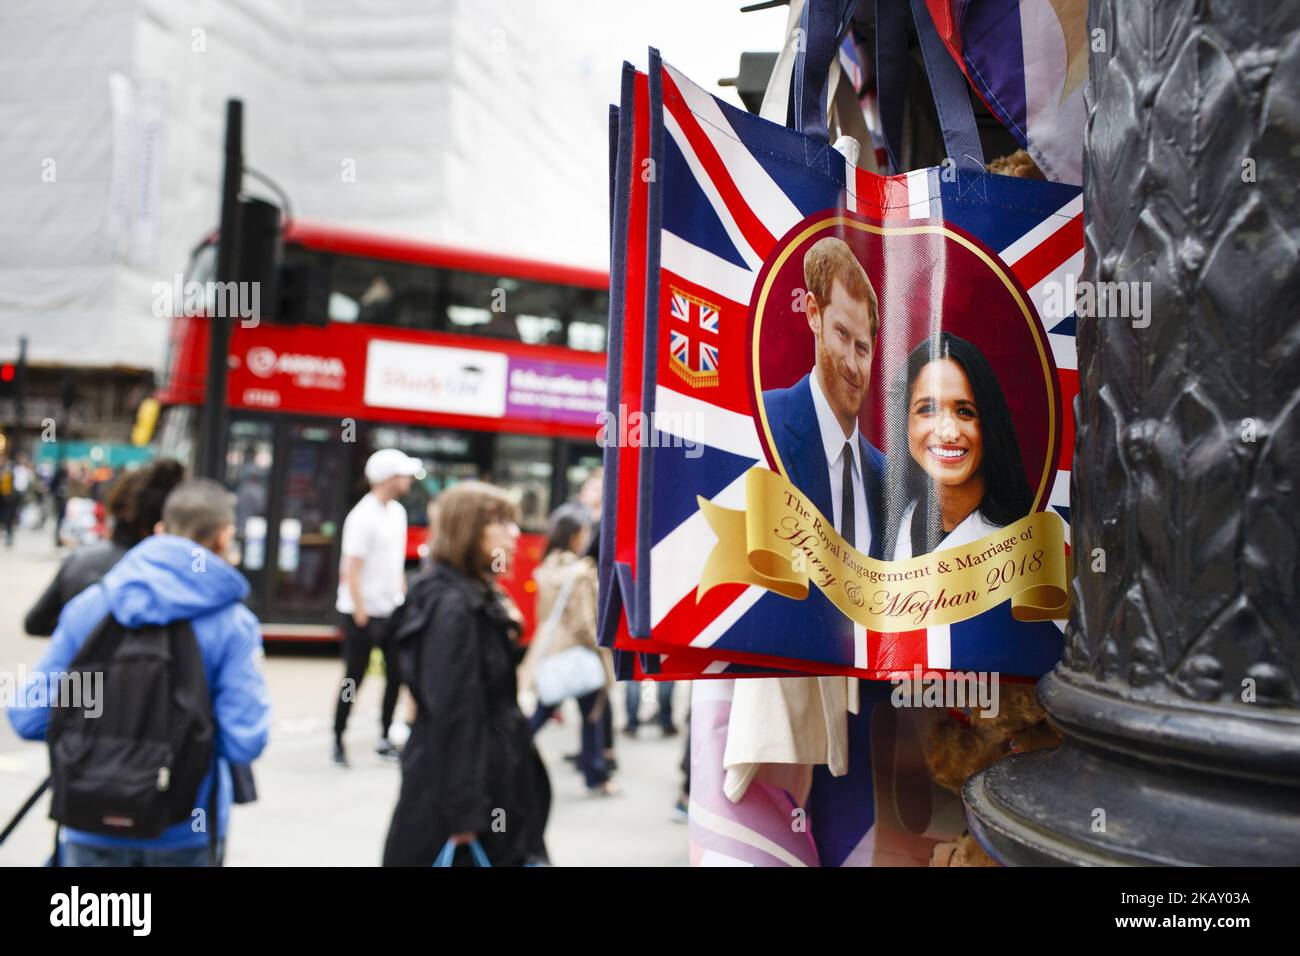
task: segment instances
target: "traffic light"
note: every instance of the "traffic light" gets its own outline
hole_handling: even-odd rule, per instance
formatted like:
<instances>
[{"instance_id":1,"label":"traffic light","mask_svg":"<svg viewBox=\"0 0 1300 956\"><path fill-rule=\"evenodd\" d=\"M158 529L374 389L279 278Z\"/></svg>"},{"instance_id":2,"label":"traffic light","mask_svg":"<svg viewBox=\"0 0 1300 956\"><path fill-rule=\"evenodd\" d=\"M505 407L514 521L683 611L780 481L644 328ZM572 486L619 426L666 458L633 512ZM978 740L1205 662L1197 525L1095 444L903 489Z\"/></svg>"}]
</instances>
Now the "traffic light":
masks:
<instances>
[{"instance_id":1,"label":"traffic light","mask_svg":"<svg viewBox=\"0 0 1300 956\"><path fill-rule=\"evenodd\" d=\"M244 288L257 288L258 315L245 317L259 321L277 319L280 309L279 279L281 264L281 209L266 200L246 198L241 200L240 229L237 269L237 278L240 283L250 283Z\"/></svg>"},{"instance_id":2,"label":"traffic light","mask_svg":"<svg viewBox=\"0 0 1300 956\"><path fill-rule=\"evenodd\" d=\"M316 263L285 261L280 207L262 199L241 199L238 279L242 282L258 282L260 305L259 319L278 324L296 324L325 325L328 320L328 278L324 269Z\"/></svg>"},{"instance_id":3,"label":"traffic light","mask_svg":"<svg viewBox=\"0 0 1300 956\"><path fill-rule=\"evenodd\" d=\"M19 342L19 352L17 361L0 363L0 399L5 399L12 403L6 410L6 423L13 423L14 433L8 437L18 444L24 417L24 390L26 378L26 357L27 345L25 337L20 337Z\"/></svg>"}]
</instances>

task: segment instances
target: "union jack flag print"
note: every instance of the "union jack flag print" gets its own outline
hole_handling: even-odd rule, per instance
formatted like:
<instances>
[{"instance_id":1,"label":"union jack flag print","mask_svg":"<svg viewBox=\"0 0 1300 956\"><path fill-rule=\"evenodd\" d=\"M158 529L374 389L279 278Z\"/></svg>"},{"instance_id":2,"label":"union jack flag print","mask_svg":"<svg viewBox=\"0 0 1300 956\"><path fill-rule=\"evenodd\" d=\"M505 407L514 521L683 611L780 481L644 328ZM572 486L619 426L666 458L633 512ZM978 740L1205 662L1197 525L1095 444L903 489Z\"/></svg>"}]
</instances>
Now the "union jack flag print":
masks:
<instances>
[{"instance_id":1,"label":"union jack flag print","mask_svg":"<svg viewBox=\"0 0 1300 956\"><path fill-rule=\"evenodd\" d=\"M815 213L841 210L889 225L945 224L971 236L1000 259L1041 321L1059 404L1058 460L1040 506L1068 521L1068 492L1073 443L1072 402L1077 386L1073 317L1042 314L1053 288L1083 267L1082 191L1075 186L932 168L886 178L857 168L831 147L731 106L692 83L652 52L648 77L648 153L659 173L646 187L645 239L629 233L625 250L630 257L644 253L644 310L624 313L619 320L644 330L644 352L633 365L642 377L642 411L654 416L658 437L635 452L635 482L617 476L619 535L635 533L634 557L607 555L609 581L618 583L616 647L664 656L675 676L719 676L773 669L887 678L920 664L924 668L995 670L1032 677L1045 672L1060 658L1062 624L1014 621L1007 603L965 622L908 632L875 633L847 621L816 620L809 605L754 586L722 584L697 598L697 583L717 539L698 507L697 495L729 509L745 508L745 472L771 466L761 436L745 361L718 362L717 355L745 356L757 279L784 236ZM673 445L671 431L689 422L693 427L677 437L702 443L694 458ZM610 366L630 367L613 341ZM709 375L708 390L683 372ZM627 452L616 459L627 472ZM635 486L636 502L625 500Z\"/></svg>"},{"instance_id":2,"label":"union jack flag print","mask_svg":"<svg viewBox=\"0 0 1300 956\"><path fill-rule=\"evenodd\" d=\"M718 384L718 337L719 309L703 300L674 288L671 292L670 333L670 352L673 370L690 388L704 388Z\"/></svg>"}]
</instances>

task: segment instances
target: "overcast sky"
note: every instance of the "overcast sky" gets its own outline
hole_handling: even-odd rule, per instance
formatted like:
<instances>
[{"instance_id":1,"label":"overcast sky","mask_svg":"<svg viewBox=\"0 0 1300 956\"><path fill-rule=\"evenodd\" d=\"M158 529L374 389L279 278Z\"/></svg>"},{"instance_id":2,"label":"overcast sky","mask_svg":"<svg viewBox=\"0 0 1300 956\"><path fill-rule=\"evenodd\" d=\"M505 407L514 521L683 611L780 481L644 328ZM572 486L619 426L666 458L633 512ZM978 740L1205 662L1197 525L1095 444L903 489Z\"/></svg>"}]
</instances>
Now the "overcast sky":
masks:
<instances>
[{"instance_id":1,"label":"overcast sky","mask_svg":"<svg viewBox=\"0 0 1300 956\"><path fill-rule=\"evenodd\" d=\"M718 78L736 76L741 51L775 51L780 48L787 16L786 6L742 14L740 0L570 0L578 10L575 29L582 30L582 24L603 21L604 16L589 16L590 10L617 11L614 25L603 24L591 35L594 41L603 33L609 37L594 44L591 68L615 76L624 58L644 69L646 47L657 47L665 59L711 91L737 105L741 103L733 88L720 89L715 85Z\"/></svg>"},{"instance_id":2,"label":"overcast sky","mask_svg":"<svg viewBox=\"0 0 1300 956\"><path fill-rule=\"evenodd\" d=\"M738 107L742 105L734 87L718 87L718 79L736 76L742 51L778 51L782 44L788 11L785 6L741 14L742 0L548 0L544 8L569 17L573 32L564 39L570 50L559 53L554 61L534 70L536 109L556 136L564 137L576 169L560 170L539 166L530 171L538 191L585 224L576 236L548 235L546 248L521 247L521 254L605 267L607 263L606 150L608 104L618 102L621 65L625 59L644 71L649 47L656 47L666 61L704 88ZM504 232L498 241L530 241ZM592 183L601 183L600 192L590 189ZM583 208L591 205L590 219Z\"/></svg>"}]
</instances>

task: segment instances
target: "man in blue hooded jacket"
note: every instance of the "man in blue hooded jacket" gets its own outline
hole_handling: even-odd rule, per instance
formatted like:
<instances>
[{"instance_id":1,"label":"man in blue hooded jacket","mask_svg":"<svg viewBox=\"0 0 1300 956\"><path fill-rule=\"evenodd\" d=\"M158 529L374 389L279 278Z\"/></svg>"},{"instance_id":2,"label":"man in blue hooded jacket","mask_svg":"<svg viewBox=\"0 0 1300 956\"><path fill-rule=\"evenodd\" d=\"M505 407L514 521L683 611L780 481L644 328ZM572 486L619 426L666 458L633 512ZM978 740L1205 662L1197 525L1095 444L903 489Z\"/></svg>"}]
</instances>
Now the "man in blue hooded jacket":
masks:
<instances>
[{"instance_id":1,"label":"man in blue hooded jacket","mask_svg":"<svg viewBox=\"0 0 1300 956\"><path fill-rule=\"evenodd\" d=\"M258 620L242 602L250 589L244 577L222 558L234 534L234 515L227 491L214 481L198 479L180 483L165 500L160 531L129 550L101 581L79 594L62 612L50 648L29 678L28 687L43 681L54 687L99 623L110 613L125 628L156 626L179 620L190 621L202 658L216 725L214 761L199 789L195 811L190 820L171 826L158 838L143 841L65 828L62 863L68 866L201 866L210 863L208 826L217 826L218 861L223 850L233 790L229 765L251 763L264 749L268 736L270 712L267 688L261 670L262 644ZM29 706L28 701L47 702L57 699L53 693L27 693L8 713L16 733L29 740L43 740L49 723L50 706ZM213 771L219 774L215 822L208 806Z\"/></svg>"}]
</instances>

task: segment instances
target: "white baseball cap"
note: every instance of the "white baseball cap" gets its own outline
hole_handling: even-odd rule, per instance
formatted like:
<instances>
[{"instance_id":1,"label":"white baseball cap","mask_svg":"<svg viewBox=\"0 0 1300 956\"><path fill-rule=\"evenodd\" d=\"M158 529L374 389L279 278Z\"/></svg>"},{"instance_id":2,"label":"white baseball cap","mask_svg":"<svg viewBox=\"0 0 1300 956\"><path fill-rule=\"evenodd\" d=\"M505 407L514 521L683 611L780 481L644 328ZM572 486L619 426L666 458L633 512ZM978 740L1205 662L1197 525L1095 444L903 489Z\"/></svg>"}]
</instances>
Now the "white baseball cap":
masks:
<instances>
[{"instance_id":1,"label":"white baseball cap","mask_svg":"<svg viewBox=\"0 0 1300 956\"><path fill-rule=\"evenodd\" d=\"M395 448L385 448L374 452L367 461L365 468L366 479L372 486L396 475L417 476L423 473L422 463L417 459L409 456Z\"/></svg>"}]
</instances>

